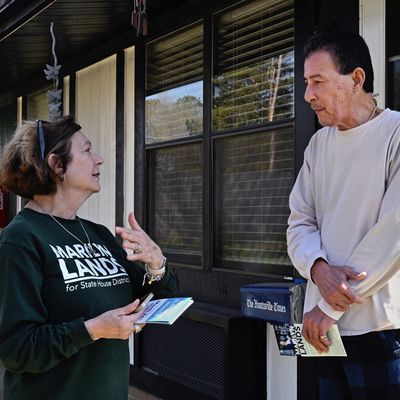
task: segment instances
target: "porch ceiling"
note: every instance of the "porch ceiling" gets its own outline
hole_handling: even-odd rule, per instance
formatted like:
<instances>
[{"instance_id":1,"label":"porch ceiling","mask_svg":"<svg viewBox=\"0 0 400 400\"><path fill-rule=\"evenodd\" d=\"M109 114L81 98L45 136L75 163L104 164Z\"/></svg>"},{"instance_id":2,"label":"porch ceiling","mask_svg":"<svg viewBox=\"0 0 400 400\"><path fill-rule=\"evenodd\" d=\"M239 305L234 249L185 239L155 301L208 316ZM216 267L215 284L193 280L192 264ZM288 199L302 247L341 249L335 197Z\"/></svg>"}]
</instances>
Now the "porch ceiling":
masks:
<instances>
[{"instance_id":1,"label":"porch ceiling","mask_svg":"<svg viewBox=\"0 0 400 400\"><path fill-rule=\"evenodd\" d=\"M39 76L45 67L46 63L52 64L51 48L52 44L49 28L50 23L54 21L54 31L56 38L56 49L59 65L79 56L112 38L130 30L134 36L134 31L130 24L133 0L42 0L33 2L22 0L1 0L0 7L0 94L11 90ZM183 2L178 0L147 0L149 20L154 16L160 14Z\"/></svg>"}]
</instances>

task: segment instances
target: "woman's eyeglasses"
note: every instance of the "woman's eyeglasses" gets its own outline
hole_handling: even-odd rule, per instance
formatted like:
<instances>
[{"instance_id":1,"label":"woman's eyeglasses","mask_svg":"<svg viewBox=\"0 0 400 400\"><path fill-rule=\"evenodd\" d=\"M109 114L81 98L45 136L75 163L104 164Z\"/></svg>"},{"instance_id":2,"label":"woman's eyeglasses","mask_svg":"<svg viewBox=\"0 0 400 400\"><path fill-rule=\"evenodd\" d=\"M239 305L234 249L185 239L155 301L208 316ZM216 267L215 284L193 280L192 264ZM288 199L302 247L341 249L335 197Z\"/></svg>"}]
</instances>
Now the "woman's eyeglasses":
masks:
<instances>
[{"instance_id":1,"label":"woman's eyeglasses","mask_svg":"<svg viewBox=\"0 0 400 400\"><path fill-rule=\"evenodd\" d=\"M42 120L37 120L37 134L38 138L39 152L43 161L44 161L44 157L46 144L45 143L44 132Z\"/></svg>"}]
</instances>

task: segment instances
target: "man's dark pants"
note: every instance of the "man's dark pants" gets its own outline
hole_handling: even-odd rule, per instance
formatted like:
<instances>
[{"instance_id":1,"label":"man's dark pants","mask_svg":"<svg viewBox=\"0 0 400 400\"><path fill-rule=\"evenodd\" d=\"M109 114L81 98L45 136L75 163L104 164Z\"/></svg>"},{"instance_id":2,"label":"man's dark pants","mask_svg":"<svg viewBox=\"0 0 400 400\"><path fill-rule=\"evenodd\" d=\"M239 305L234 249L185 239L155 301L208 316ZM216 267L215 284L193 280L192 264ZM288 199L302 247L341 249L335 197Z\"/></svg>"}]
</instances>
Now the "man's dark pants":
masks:
<instances>
[{"instance_id":1,"label":"man's dark pants","mask_svg":"<svg viewBox=\"0 0 400 400\"><path fill-rule=\"evenodd\" d=\"M368 333L363 335L342 337L348 357L320 357L316 359L319 378L319 400L400 400L400 329Z\"/></svg>"}]
</instances>

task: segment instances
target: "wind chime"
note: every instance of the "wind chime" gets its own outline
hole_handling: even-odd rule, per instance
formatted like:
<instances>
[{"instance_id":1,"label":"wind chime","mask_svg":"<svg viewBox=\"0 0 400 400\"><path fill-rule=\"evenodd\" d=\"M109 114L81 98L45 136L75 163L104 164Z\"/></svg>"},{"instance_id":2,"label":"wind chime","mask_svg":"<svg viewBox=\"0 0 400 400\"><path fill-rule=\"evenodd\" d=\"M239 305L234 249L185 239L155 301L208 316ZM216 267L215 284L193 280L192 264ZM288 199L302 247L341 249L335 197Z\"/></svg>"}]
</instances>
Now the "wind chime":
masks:
<instances>
[{"instance_id":1,"label":"wind chime","mask_svg":"<svg viewBox=\"0 0 400 400\"><path fill-rule=\"evenodd\" d=\"M131 20L131 25L136 29L136 33L137 37L143 36L147 35L148 28L147 23L147 13L146 0L133 0L133 6L134 4Z\"/></svg>"}]
</instances>

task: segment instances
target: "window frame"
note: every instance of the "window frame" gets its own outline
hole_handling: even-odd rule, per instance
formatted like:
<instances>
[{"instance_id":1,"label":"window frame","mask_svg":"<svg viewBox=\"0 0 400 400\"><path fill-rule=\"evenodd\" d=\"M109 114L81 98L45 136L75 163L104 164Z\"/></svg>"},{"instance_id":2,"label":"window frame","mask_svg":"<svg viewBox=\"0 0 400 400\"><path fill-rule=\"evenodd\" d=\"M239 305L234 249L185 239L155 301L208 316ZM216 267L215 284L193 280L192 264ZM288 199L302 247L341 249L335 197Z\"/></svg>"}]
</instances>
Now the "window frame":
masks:
<instances>
[{"instance_id":1,"label":"window frame","mask_svg":"<svg viewBox=\"0 0 400 400\"><path fill-rule=\"evenodd\" d=\"M270 122L261 126L242 127L224 131L213 131L212 126L213 82L213 56L214 38L217 33L215 23L216 15L241 6L240 1L223 8L205 10L201 19L191 20L187 24L183 22L168 33L152 37L151 41L161 39L173 32L188 28L192 25L203 22L204 48L203 93L203 134L188 138L181 138L160 143L144 144L145 75L146 71L145 43L137 47L135 67L136 83L135 99L136 103L135 118L136 133L135 138L135 212L142 225L151 235L154 231L154 221L151 215L152 200L151 175L149 159L149 152L160 147L172 146L201 140L203 144L203 250L201 266L196 265L188 259L170 260L169 266L178 274L181 294L192 295L200 301L215 303L236 308L240 307L240 298L238 294L242 285L263 281L278 282L291 280L298 274L292 266L256 264L255 268L245 269L235 266L227 268L215 264L214 183L213 171L214 141L220 137L265 131L293 124L293 183L296 174L300 168L304 149L314 131L314 115L303 101L304 85L302 56L298 57L296 50L305 44L294 35L295 70L294 75L294 116L288 119ZM307 134L299 139L297 123L300 117L303 121L299 127ZM301 98L301 114L299 114L297 104ZM296 30L296 13L298 8L295 7L295 32ZM297 60L301 58L301 65ZM221 291L221 284L225 289Z\"/></svg>"}]
</instances>

